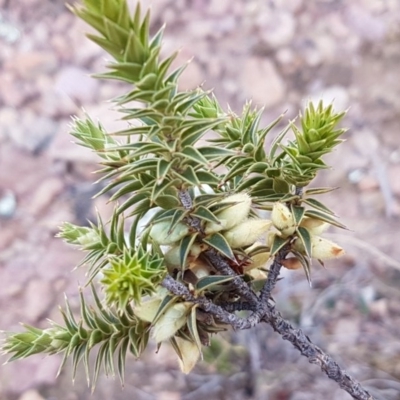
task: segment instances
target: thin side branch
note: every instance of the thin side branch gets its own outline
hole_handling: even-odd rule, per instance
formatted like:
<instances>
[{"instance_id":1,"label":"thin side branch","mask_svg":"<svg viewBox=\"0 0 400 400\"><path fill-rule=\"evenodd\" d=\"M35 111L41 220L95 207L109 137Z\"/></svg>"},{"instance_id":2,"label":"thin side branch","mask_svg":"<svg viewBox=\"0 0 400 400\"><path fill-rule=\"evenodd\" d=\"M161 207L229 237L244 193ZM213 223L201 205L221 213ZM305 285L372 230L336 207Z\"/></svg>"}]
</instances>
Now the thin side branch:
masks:
<instances>
[{"instance_id":1,"label":"thin side branch","mask_svg":"<svg viewBox=\"0 0 400 400\"><path fill-rule=\"evenodd\" d=\"M179 198L182 205L186 210L190 210L192 207L192 200L190 194L188 190L183 190L179 191Z\"/></svg>"},{"instance_id":2,"label":"thin side branch","mask_svg":"<svg viewBox=\"0 0 400 400\"><path fill-rule=\"evenodd\" d=\"M184 298L187 301L197 304L206 312L211 314L220 322L230 325L237 330L249 329L257 325L261 320L265 313L265 310L255 312L247 318L241 318L232 313L229 312L204 297L195 297L186 287L186 286L175 280L170 276L166 276L161 285L177 296Z\"/></svg>"},{"instance_id":3,"label":"thin side branch","mask_svg":"<svg viewBox=\"0 0 400 400\"><path fill-rule=\"evenodd\" d=\"M255 311L257 308L257 304L256 304L249 302L244 302L239 301L235 302L228 302L218 303L218 305L228 312L243 311Z\"/></svg>"},{"instance_id":4,"label":"thin side branch","mask_svg":"<svg viewBox=\"0 0 400 400\"><path fill-rule=\"evenodd\" d=\"M306 357L310 363L318 365L325 374L331 379L338 383L340 387L349 393L354 399L361 400L374 400L374 397L366 390L362 386L334 361L332 357L327 354L310 340L301 329L294 328L289 322L282 318L281 314L277 311L273 305L269 305L268 311L262 320L271 325L274 330L281 335L283 339L288 341L299 350L302 355Z\"/></svg>"},{"instance_id":5,"label":"thin side branch","mask_svg":"<svg viewBox=\"0 0 400 400\"><path fill-rule=\"evenodd\" d=\"M181 203L185 210L191 210L193 206L193 201L190 194L188 190L184 189L186 190L180 190L178 194ZM197 218L195 218L190 216L186 218L188 225L195 229L197 231L203 234L202 228L201 225L201 221Z\"/></svg>"},{"instance_id":6,"label":"thin side branch","mask_svg":"<svg viewBox=\"0 0 400 400\"><path fill-rule=\"evenodd\" d=\"M267 303L271 297L271 294L274 288L279 277L280 271L282 267L281 261L285 258L287 253L287 249L282 249L275 257L273 262L268 271L268 276L263 288L260 294L260 299L261 303Z\"/></svg>"}]
</instances>

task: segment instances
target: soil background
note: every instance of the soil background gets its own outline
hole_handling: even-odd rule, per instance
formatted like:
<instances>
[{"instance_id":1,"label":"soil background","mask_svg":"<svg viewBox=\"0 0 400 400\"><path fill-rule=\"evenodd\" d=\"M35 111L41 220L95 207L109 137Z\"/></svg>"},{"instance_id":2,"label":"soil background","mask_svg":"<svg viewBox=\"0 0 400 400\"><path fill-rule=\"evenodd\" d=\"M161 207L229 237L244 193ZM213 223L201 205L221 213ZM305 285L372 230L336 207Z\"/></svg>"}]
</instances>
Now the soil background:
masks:
<instances>
[{"instance_id":1,"label":"soil background","mask_svg":"<svg viewBox=\"0 0 400 400\"><path fill-rule=\"evenodd\" d=\"M165 54L182 47L177 63L182 63L194 56L181 81L181 89L213 88L221 102L239 113L245 100L252 98L255 105L265 105L264 119L265 125L286 110L285 120L294 119L309 99L334 100L335 109L348 109L346 143L327 158L334 168L323 173L315 185L340 187L324 198L351 231L333 230L328 236L346 248L347 256L323 269L316 265L313 271L313 288L309 287L302 272L285 273L274 294L279 309L369 389L379 399L400 400L400 68L400 2L396 0L270 0L152 0L153 31L166 22ZM68 11L61 0L0 0L0 328L6 330L19 330L19 321L42 327L47 326L46 318L60 321L57 305L62 305L65 292L74 308L78 309L78 285L85 283L84 269L72 272L82 254L54 237L62 220L82 224L94 218L96 207L103 215L111 215L106 198L92 199L99 187L93 184L97 158L89 151L73 144L67 130L72 115L83 116L85 112L112 131L123 126L108 100L124 92L125 85L91 79L89 74L104 71L106 55L83 36L87 28ZM343 400L351 398L269 328L263 325L255 330L224 335L205 355L209 362L202 362L188 377L181 374L172 351L165 345L158 353L152 344L141 361L128 360L125 389L121 389L118 380L102 376L93 395L87 387L82 367L72 387L70 366L56 379L60 357L36 357L2 366L0 370L0 399L5 400L158 399L162 400L233 399L303 400L308 399Z\"/></svg>"}]
</instances>

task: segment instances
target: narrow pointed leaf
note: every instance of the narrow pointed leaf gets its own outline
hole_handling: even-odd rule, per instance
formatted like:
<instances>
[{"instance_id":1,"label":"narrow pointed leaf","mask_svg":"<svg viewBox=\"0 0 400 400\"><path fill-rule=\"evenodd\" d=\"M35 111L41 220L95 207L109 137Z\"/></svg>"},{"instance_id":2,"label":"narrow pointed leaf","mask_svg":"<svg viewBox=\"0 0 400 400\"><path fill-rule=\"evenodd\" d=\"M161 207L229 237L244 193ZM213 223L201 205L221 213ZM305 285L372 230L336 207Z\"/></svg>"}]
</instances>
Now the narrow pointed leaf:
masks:
<instances>
[{"instance_id":1,"label":"narrow pointed leaf","mask_svg":"<svg viewBox=\"0 0 400 400\"><path fill-rule=\"evenodd\" d=\"M198 218L205 221L209 222L220 223L219 219L216 217L214 213L213 213L205 207L203 206L198 206L190 215Z\"/></svg>"},{"instance_id":2,"label":"narrow pointed leaf","mask_svg":"<svg viewBox=\"0 0 400 400\"><path fill-rule=\"evenodd\" d=\"M305 213L305 211L304 207L291 205L291 211L293 215L295 223L297 226L300 225Z\"/></svg>"},{"instance_id":3,"label":"narrow pointed leaf","mask_svg":"<svg viewBox=\"0 0 400 400\"><path fill-rule=\"evenodd\" d=\"M243 191L248 188L253 189L253 186L257 184L264 179L262 176L255 176L253 177L243 178L240 183L238 187L237 185L236 191L239 192Z\"/></svg>"},{"instance_id":4,"label":"narrow pointed leaf","mask_svg":"<svg viewBox=\"0 0 400 400\"><path fill-rule=\"evenodd\" d=\"M309 232L306 228L302 227L298 227L297 230L296 230L303 245L305 249L307 256L310 257L312 256L312 251L311 236Z\"/></svg>"},{"instance_id":5,"label":"narrow pointed leaf","mask_svg":"<svg viewBox=\"0 0 400 400\"><path fill-rule=\"evenodd\" d=\"M259 173L263 173L266 169L270 167L270 166L268 163L264 162L255 162L257 163L253 163L248 170L248 173L253 173L251 172Z\"/></svg>"},{"instance_id":6,"label":"narrow pointed leaf","mask_svg":"<svg viewBox=\"0 0 400 400\"><path fill-rule=\"evenodd\" d=\"M186 262L191 247L195 241L198 234L199 233L195 233L195 234L189 236L185 236L181 241L179 247L179 254L180 266L183 272L184 268L185 270Z\"/></svg>"},{"instance_id":7,"label":"narrow pointed leaf","mask_svg":"<svg viewBox=\"0 0 400 400\"><path fill-rule=\"evenodd\" d=\"M273 243L270 250L271 256L272 257L276 254L288 243L289 243L289 238L284 239L276 235L274 237Z\"/></svg>"},{"instance_id":8,"label":"narrow pointed leaf","mask_svg":"<svg viewBox=\"0 0 400 400\"><path fill-rule=\"evenodd\" d=\"M169 232L173 231L179 222L180 223L187 214L184 210L180 209L176 209L178 210L175 210L174 214L171 220L171 224L169 228Z\"/></svg>"},{"instance_id":9,"label":"narrow pointed leaf","mask_svg":"<svg viewBox=\"0 0 400 400\"><path fill-rule=\"evenodd\" d=\"M194 123L189 127L182 132L182 139L181 144L182 148L189 146L196 142L199 139L206 133L225 120L223 117L218 119L211 119L209 120L203 119Z\"/></svg>"},{"instance_id":10,"label":"narrow pointed leaf","mask_svg":"<svg viewBox=\"0 0 400 400\"><path fill-rule=\"evenodd\" d=\"M73 380L75 380L77 369L78 365L82 358L84 354L86 347L86 343L83 343L74 348L73 352L72 361L72 372Z\"/></svg>"},{"instance_id":11,"label":"narrow pointed leaf","mask_svg":"<svg viewBox=\"0 0 400 400\"><path fill-rule=\"evenodd\" d=\"M334 226L336 226L343 229L349 229L343 224L342 224L330 215L316 210L306 210L305 215L309 217L318 219L328 223Z\"/></svg>"},{"instance_id":12,"label":"narrow pointed leaf","mask_svg":"<svg viewBox=\"0 0 400 400\"><path fill-rule=\"evenodd\" d=\"M160 158L157 165L157 179L158 183L160 183L164 180L173 164L173 162L172 161L168 161L164 159Z\"/></svg>"},{"instance_id":13,"label":"narrow pointed leaf","mask_svg":"<svg viewBox=\"0 0 400 400\"><path fill-rule=\"evenodd\" d=\"M133 206L138 204L142 200L147 198L147 195L144 193L136 193L127 200L120 206L117 208L116 213L118 215L119 215L129 208Z\"/></svg>"},{"instance_id":14,"label":"narrow pointed leaf","mask_svg":"<svg viewBox=\"0 0 400 400\"><path fill-rule=\"evenodd\" d=\"M94 320L92 317L91 313L88 308L85 301L82 290L80 290L79 296L80 294L81 310L81 315L83 320L88 327L92 329L96 329L96 325Z\"/></svg>"},{"instance_id":15,"label":"narrow pointed leaf","mask_svg":"<svg viewBox=\"0 0 400 400\"><path fill-rule=\"evenodd\" d=\"M116 243L119 249L122 250L126 247L125 238L125 234L124 223L125 219L121 217L121 221L118 226L117 231Z\"/></svg>"},{"instance_id":16,"label":"narrow pointed leaf","mask_svg":"<svg viewBox=\"0 0 400 400\"><path fill-rule=\"evenodd\" d=\"M322 203L315 199L309 198L305 198L307 199L303 199L302 202L322 212L332 215L332 216L336 214L335 213Z\"/></svg>"},{"instance_id":17,"label":"narrow pointed leaf","mask_svg":"<svg viewBox=\"0 0 400 400\"><path fill-rule=\"evenodd\" d=\"M203 241L228 258L235 261L235 257L231 248L226 240L221 234L217 233L209 237L207 237L203 239Z\"/></svg>"},{"instance_id":18,"label":"narrow pointed leaf","mask_svg":"<svg viewBox=\"0 0 400 400\"><path fill-rule=\"evenodd\" d=\"M173 335L170 339L170 342L173 348L180 360L182 360L183 359L181 351L178 345L175 337Z\"/></svg>"},{"instance_id":19,"label":"narrow pointed leaf","mask_svg":"<svg viewBox=\"0 0 400 400\"><path fill-rule=\"evenodd\" d=\"M214 186L219 184L220 183L220 179L216 175L211 172L207 171L199 170L200 171L196 171L196 175L199 182L201 182L201 184L207 184L211 186Z\"/></svg>"},{"instance_id":20,"label":"narrow pointed leaf","mask_svg":"<svg viewBox=\"0 0 400 400\"><path fill-rule=\"evenodd\" d=\"M171 295L167 295L162 301L152 322L152 325L156 324L160 317L166 312L168 308L172 306L178 299L177 297Z\"/></svg>"},{"instance_id":21,"label":"narrow pointed leaf","mask_svg":"<svg viewBox=\"0 0 400 400\"><path fill-rule=\"evenodd\" d=\"M138 358L140 357L140 351L138 347L138 338L136 333L136 329L135 327L131 327L129 330L129 338L130 350L135 357Z\"/></svg>"},{"instance_id":22,"label":"narrow pointed leaf","mask_svg":"<svg viewBox=\"0 0 400 400\"><path fill-rule=\"evenodd\" d=\"M180 102L175 108L175 112L178 113L185 115L193 106L195 104L198 102L207 95L206 91L201 93L196 95L187 96L185 100Z\"/></svg>"},{"instance_id":23,"label":"narrow pointed leaf","mask_svg":"<svg viewBox=\"0 0 400 400\"><path fill-rule=\"evenodd\" d=\"M200 185L200 183L198 179L195 171L192 166L187 166L185 171L184 172L179 174L177 173L176 172L176 176L186 182L190 185L192 186L196 186Z\"/></svg>"},{"instance_id":24,"label":"narrow pointed leaf","mask_svg":"<svg viewBox=\"0 0 400 400\"><path fill-rule=\"evenodd\" d=\"M186 146L179 155L183 155L184 157L194 161L197 163L207 167L209 164L208 165L208 160L195 148L191 146Z\"/></svg>"},{"instance_id":25,"label":"narrow pointed leaf","mask_svg":"<svg viewBox=\"0 0 400 400\"><path fill-rule=\"evenodd\" d=\"M224 182L226 182L231 179L240 174L242 174L246 173L248 166L254 162L251 158L246 157L244 158L243 158L234 165L229 171L224 178Z\"/></svg>"},{"instance_id":26,"label":"narrow pointed leaf","mask_svg":"<svg viewBox=\"0 0 400 400\"><path fill-rule=\"evenodd\" d=\"M212 160L219 159L222 157L230 156L234 156L238 153L235 151L219 147L209 147L205 146L203 147L198 148L198 151L208 160Z\"/></svg>"},{"instance_id":27,"label":"narrow pointed leaf","mask_svg":"<svg viewBox=\"0 0 400 400\"><path fill-rule=\"evenodd\" d=\"M134 192L141 188L143 186L141 182L137 180L132 181L132 182L125 185L112 195L109 201L110 202L114 201L123 196L124 195Z\"/></svg>"},{"instance_id":28,"label":"narrow pointed leaf","mask_svg":"<svg viewBox=\"0 0 400 400\"><path fill-rule=\"evenodd\" d=\"M152 202L156 202L156 199L170 187L177 184L178 183L178 179L174 179L176 180L164 180L162 183L153 185L153 189L151 195L151 200Z\"/></svg>"},{"instance_id":29,"label":"narrow pointed leaf","mask_svg":"<svg viewBox=\"0 0 400 400\"><path fill-rule=\"evenodd\" d=\"M118 178L113 181L105 186L104 188L93 196L94 199L104 194L113 189L117 186L125 182L128 182L132 180L132 178L128 176L122 179L120 179Z\"/></svg>"},{"instance_id":30,"label":"narrow pointed leaf","mask_svg":"<svg viewBox=\"0 0 400 400\"><path fill-rule=\"evenodd\" d=\"M187 323L189 330L190 334L192 338L196 344L200 353L201 353L201 341L197 326L197 314L196 310L198 306L197 304L192 307L191 311L190 316Z\"/></svg>"},{"instance_id":31,"label":"narrow pointed leaf","mask_svg":"<svg viewBox=\"0 0 400 400\"><path fill-rule=\"evenodd\" d=\"M274 140L271 145L269 155L270 160L274 159L276 151L277 151L280 146L280 144L283 139L289 130L290 129L290 125L289 125L284 129L282 130Z\"/></svg>"},{"instance_id":32,"label":"narrow pointed leaf","mask_svg":"<svg viewBox=\"0 0 400 400\"><path fill-rule=\"evenodd\" d=\"M156 197L155 203L156 205L164 209L173 209L180 206L181 205L179 200L175 197L170 195L160 195Z\"/></svg>"},{"instance_id":33,"label":"narrow pointed leaf","mask_svg":"<svg viewBox=\"0 0 400 400\"><path fill-rule=\"evenodd\" d=\"M195 287L196 291L201 292L203 292L207 290L212 290L213 288L217 288L218 286L235 279L235 276L226 276L217 275L213 276L207 276L200 279L197 283Z\"/></svg>"}]
</instances>

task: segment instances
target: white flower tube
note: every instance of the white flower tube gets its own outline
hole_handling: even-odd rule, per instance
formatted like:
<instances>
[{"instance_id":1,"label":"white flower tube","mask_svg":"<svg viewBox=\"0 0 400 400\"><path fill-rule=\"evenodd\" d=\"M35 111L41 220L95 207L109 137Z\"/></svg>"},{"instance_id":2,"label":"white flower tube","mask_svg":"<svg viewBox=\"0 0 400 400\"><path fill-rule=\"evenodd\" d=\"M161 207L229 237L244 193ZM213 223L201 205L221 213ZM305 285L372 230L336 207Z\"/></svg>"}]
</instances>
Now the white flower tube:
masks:
<instances>
[{"instance_id":1,"label":"white flower tube","mask_svg":"<svg viewBox=\"0 0 400 400\"><path fill-rule=\"evenodd\" d=\"M291 235L295 232L296 227L294 218L291 212L287 206L279 202L275 202L272 211L271 215L271 219L273 224L285 237Z\"/></svg>"},{"instance_id":2,"label":"white flower tube","mask_svg":"<svg viewBox=\"0 0 400 400\"><path fill-rule=\"evenodd\" d=\"M251 198L248 194L244 193L239 193L232 195L225 198L216 204L231 203L238 203L233 205L232 205L218 213L216 215L220 222L219 224L214 222L208 222L205 227L205 232L207 235L212 234L218 232L222 230L226 230L230 229L239 224L246 219L250 211L251 205Z\"/></svg>"},{"instance_id":3,"label":"white flower tube","mask_svg":"<svg viewBox=\"0 0 400 400\"><path fill-rule=\"evenodd\" d=\"M161 245L171 245L179 241L189 233L189 228L186 224L182 223L177 224L171 232L170 230L171 220L162 221L157 223L153 225L150 231L150 237L156 242Z\"/></svg>"},{"instance_id":4,"label":"white flower tube","mask_svg":"<svg viewBox=\"0 0 400 400\"><path fill-rule=\"evenodd\" d=\"M251 245L272 226L272 222L268 220L263 220L249 219L237 225L231 229L223 233L224 237L232 248L238 248Z\"/></svg>"},{"instance_id":5,"label":"white flower tube","mask_svg":"<svg viewBox=\"0 0 400 400\"><path fill-rule=\"evenodd\" d=\"M312 257L318 259L322 260L327 260L337 258L342 256L346 253L342 248L335 243L327 239L317 236L311 236L312 252Z\"/></svg>"}]
</instances>

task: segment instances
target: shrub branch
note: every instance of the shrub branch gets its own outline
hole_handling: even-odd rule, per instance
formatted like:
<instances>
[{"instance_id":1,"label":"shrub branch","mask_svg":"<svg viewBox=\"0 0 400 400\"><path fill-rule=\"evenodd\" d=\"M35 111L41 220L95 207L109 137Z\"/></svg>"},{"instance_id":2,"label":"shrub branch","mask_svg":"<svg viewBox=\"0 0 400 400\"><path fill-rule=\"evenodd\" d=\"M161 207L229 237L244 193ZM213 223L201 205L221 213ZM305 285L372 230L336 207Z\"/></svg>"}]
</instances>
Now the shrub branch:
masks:
<instances>
[{"instance_id":1,"label":"shrub branch","mask_svg":"<svg viewBox=\"0 0 400 400\"><path fill-rule=\"evenodd\" d=\"M107 182L98 195L109 194L116 207L109 222L98 216L97 224L81 227L65 222L58 236L86 253L80 266L88 267L88 281L101 285L104 298L100 300L93 285L94 307L87 305L81 291L80 321L76 321L67 301L65 310L61 310L65 327L52 322L50 328L44 330L26 325L23 333L9 333L0 348L14 361L38 353L64 355L62 365L70 356L75 376L79 362L83 362L89 382L90 369L93 388L101 368L108 374L117 372L123 384L126 354L130 352L139 359L151 336L158 344L169 339L180 361L182 372L189 373L200 357L202 346L210 343L210 336L231 326L235 330L249 329L263 322L268 324L312 363L320 366L327 376L358 400L373 400L372 396L302 332L283 319L271 297L282 268L294 269L303 268L310 283L312 260L329 260L345 254L342 247L320 236L329 225L344 228L332 211L315 197L334 189L328 188L306 189L321 170L328 168L322 158L342 142L343 129L337 127L345 113L335 112L332 105L310 103L296 121L292 121L271 140L265 140L282 120L283 114L265 127L261 127L262 111L246 103L240 116L224 110L212 94L201 90L179 91L179 78L186 64L170 72L178 51L163 59L161 49L164 26L152 37L150 33L150 13L142 14L140 3L130 12L127 0L83 0L70 9L95 30L87 36L112 56L106 72L95 76L102 79L115 79L128 83L129 91L113 101L129 123L125 129L110 133L89 117L74 120L70 131L79 144L96 152L101 159L101 179ZM94 368L89 368L91 351L97 352ZM283 140L290 130L294 139ZM262 211L270 211L269 220Z\"/></svg>"}]
</instances>

